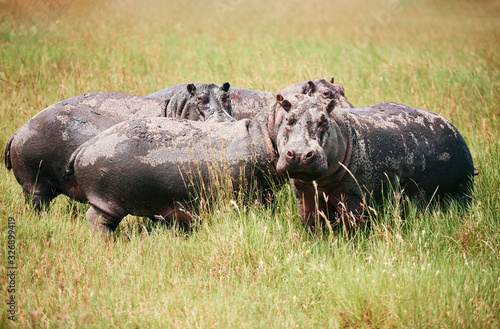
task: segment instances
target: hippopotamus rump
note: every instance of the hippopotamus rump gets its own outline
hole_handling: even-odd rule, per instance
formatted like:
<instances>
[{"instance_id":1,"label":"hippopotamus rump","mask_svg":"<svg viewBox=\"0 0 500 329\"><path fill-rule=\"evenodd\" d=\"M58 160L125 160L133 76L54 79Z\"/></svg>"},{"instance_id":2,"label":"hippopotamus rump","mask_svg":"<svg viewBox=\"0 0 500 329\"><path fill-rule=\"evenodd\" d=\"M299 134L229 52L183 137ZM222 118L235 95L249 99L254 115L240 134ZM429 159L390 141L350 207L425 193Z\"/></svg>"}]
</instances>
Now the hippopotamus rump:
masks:
<instances>
[{"instance_id":1,"label":"hippopotamus rump","mask_svg":"<svg viewBox=\"0 0 500 329\"><path fill-rule=\"evenodd\" d=\"M205 98L213 99L212 94L228 94L223 89L220 93L214 89L229 88L228 86L214 88L210 86L210 98L207 94L205 86L194 88L188 84L185 88L186 92L177 92L167 106L165 101L137 96L107 92L88 93L67 99L50 106L40 112L10 137L5 150L5 161L7 169L12 169L17 180L23 188L25 196L38 209L49 204L51 200L61 193L79 201L86 201L85 196L81 194L74 179L64 179L64 171L71 155L81 144L113 125L125 120L137 118L171 116L210 121L231 121L235 120L225 111L230 108L230 103L205 102Z\"/></svg>"},{"instance_id":2,"label":"hippopotamus rump","mask_svg":"<svg viewBox=\"0 0 500 329\"><path fill-rule=\"evenodd\" d=\"M191 213L196 212L196 200L199 195L206 193L213 182L227 181L236 189L245 189L254 183L259 190L266 190L277 177L275 169L277 158L271 134L275 134L273 110L278 107L271 107L270 111L263 111L251 121L246 119L235 122L219 123L205 123L165 118L149 118L122 122L110 128L85 143L73 154L68 170L68 175L75 177L79 186L92 206L86 214L93 232L108 236L113 232L124 216L128 214L152 218L162 217L168 221L175 219L182 223L191 223Z\"/></svg>"},{"instance_id":3,"label":"hippopotamus rump","mask_svg":"<svg viewBox=\"0 0 500 329\"><path fill-rule=\"evenodd\" d=\"M85 201L84 197L79 191L74 180L66 180L62 178L71 154L83 143L109 127L128 118L156 116L164 115L166 104L162 101L135 96L116 93L100 92L80 95L51 105L37 114L11 136L7 144L5 152L5 161L7 169L12 169L17 180L22 187L27 200L32 202L37 209L47 205L53 198L62 193L80 201Z\"/></svg>"},{"instance_id":4,"label":"hippopotamus rump","mask_svg":"<svg viewBox=\"0 0 500 329\"><path fill-rule=\"evenodd\" d=\"M334 84L334 78L333 76L329 82L323 79L316 79L298 83L289 86L285 88L278 92L278 94L285 98L298 94L309 95L307 96L316 97L320 95L327 99L334 99L336 102L336 106L340 108L354 108L353 104L350 103L345 96L345 94L343 86Z\"/></svg>"},{"instance_id":5,"label":"hippopotamus rump","mask_svg":"<svg viewBox=\"0 0 500 329\"><path fill-rule=\"evenodd\" d=\"M467 146L457 129L445 118L435 113L395 103L382 103L362 108L342 109L335 108L335 101L295 97L289 100L281 100L282 107L288 112L277 135L277 145L279 152L277 167L278 173L287 173L291 179L298 202L301 218L304 225L313 226L320 217L318 210L330 220L339 215L348 226L360 220L366 207L374 203L379 204L383 202L384 194L391 189L400 188L404 195L414 198L418 205L427 205L432 200L452 199L467 204L470 200L474 170L472 158Z\"/></svg>"}]
</instances>

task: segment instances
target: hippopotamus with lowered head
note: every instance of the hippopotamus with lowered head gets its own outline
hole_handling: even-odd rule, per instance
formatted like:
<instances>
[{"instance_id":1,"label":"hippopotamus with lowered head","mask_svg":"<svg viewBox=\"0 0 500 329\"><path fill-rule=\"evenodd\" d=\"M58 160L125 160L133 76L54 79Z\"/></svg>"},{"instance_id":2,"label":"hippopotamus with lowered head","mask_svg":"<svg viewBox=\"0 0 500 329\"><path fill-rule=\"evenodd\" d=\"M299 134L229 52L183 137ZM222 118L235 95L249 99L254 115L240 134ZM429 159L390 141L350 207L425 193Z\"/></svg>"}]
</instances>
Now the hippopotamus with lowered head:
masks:
<instances>
[{"instance_id":1,"label":"hippopotamus with lowered head","mask_svg":"<svg viewBox=\"0 0 500 329\"><path fill-rule=\"evenodd\" d=\"M190 223L193 213L197 212L197 197L201 194L210 192L207 188L214 182L226 181L233 185L233 189L246 189L252 185L259 191L264 191L281 180L276 173L277 154L274 141L285 111L276 103L263 110L251 120L245 119L236 122L216 123L204 123L166 118L149 118L122 122L108 129L80 146L72 155L67 174L75 179L91 206L86 215L92 230L107 237L114 231L124 216L128 214L152 218L162 218L168 221L175 219L182 223Z\"/></svg>"}]
</instances>

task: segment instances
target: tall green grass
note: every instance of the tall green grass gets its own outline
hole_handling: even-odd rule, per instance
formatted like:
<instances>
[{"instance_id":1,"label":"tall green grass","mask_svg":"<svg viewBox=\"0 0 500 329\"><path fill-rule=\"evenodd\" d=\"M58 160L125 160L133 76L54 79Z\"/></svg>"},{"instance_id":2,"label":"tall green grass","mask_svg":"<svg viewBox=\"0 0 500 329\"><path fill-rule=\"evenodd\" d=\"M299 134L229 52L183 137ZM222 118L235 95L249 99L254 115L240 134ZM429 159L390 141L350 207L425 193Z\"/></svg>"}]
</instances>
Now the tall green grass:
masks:
<instances>
[{"instance_id":1,"label":"tall green grass","mask_svg":"<svg viewBox=\"0 0 500 329\"><path fill-rule=\"evenodd\" d=\"M362 106L384 101L394 101L440 113L458 128L469 146L480 175L476 177L472 204L466 212L453 206L446 212L433 209L425 213L410 207L404 220L393 201L372 218L372 223L348 235L338 226L312 237L301 226L295 199L289 185L276 189L274 203L266 206L255 197L221 192L212 205L203 207L195 230L189 232L130 216L121 223L114 242L106 243L93 236L84 217L87 206L59 196L48 211L36 214L24 202L21 189L11 172L0 170L0 242L5 250L0 262L1 302L4 307L9 296L7 273L8 217L16 218L16 323L9 320L6 311L0 312L0 327L184 327L337 327L364 328L412 327L500 328L500 191L499 93L500 89L500 7L497 1L426 1L422 0L331 2L197 1L186 3L147 1L39 1L0 2L0 140L4 146L12 133L43 108L58 101L90 91L112 91L143 95L183 82L230 82L232 86L276 92L290 84L313 78L336 78L353 104Z\"/></svg>"}]
</instances>

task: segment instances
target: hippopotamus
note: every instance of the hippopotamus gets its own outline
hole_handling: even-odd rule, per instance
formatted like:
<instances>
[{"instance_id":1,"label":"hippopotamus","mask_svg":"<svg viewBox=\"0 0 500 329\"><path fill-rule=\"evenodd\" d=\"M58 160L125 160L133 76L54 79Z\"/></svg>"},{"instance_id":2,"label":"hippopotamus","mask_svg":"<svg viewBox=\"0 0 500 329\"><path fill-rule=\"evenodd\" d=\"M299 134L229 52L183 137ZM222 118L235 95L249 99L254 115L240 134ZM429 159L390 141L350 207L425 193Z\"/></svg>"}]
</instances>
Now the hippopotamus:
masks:
<instances>
[{"instance_id":1,"label":"hippopotamus","mask_svg":"<svg viewBox=\"0 0 500 329\"><path fill-rule=\"evenodd\" d=\"M360 108L337 109L335 100L327 101L323 98L294 97L288 100L278 97L282 106L287 112L277 134L277 145L279 156L276 172L289 175L297 199L302 222L307 227L314 226L319 221L336 219L351 227L362 221L367 207L380 205L389 190L399 190L406 197L413 198L418 206L427 205L433 200L453 200L466 205L470 202L473 178L475 170L470 152L464 140L456 128L445 118L432 112L395 103L383 103Z\"/></svg>"},{"instance_id":2,"label":"hippopotamus","mask_svg":"<svg viewBox=\"0 0 500 329\"><path fill-rule=\"evenodd\" d=\"M246 118L251 119L259 112L263 109L267 108L275 103L275 95L270 92L258 91L239 88L228 88L227 92L231 103L232 112L230 114L237 120L245 119ZM169 102L173 95L186 88L187 84L181 84L173 86L158 91L146 96L148 98L153 98ZM196 86L205 85L202 83L195 83L192 85Z\"/></svg>"},{"instance_id":3,"label":"hippopotamus","mask_svg":"<svg viewBox=\"0 0 500 329\"><path fill-rule=\"evenodd\" d=\"M157 99L168 103L166 117L182 118L197 121L206 121L219 122L232 121L228 116L233 117L233 113L230 96L227 91L230 91L230 84L226 81L222 86L218 86L212 83L208 84L204 83L185 83L173 86L156 92L147 96L148 99Z\"/></svg>"},{"instance_id":4,"label":"hippopotamus","mask_svg":"<svg viewBox=\"0 0 500 329\"><path fill-rule=\"evenodd\" d=\"M228 93L231 103L233 117L237 120L245 119L246 118L251 119L257 115L260 111L274 105L276 96L271 92L253 90L241 88L230 88ZM341 85L335 85L333 76L329 82L323 79L316 79L302 82L291 85L279 91L279 94L285 97L297 94L302 94L314 97L320 95L329 99L335 99L338 107L343 108L353 108L354 106L349 102L345 96L344 89ZM180 84L158 91L145 97L169 101L173 94L177 92L181 89L185 89L187 84ZM194 83L195 87L201 83Z\"/></svg>"},{"instance_id":5,"label":"hippopotamus","mask_svg":"<svg viewBox=\"0 0 500 329\"><path fill-rule=\"evenodd\" d=\"M102 92L83 94L54 104L41 111L11 136L5 150L5 163L8 170L12 169L17 180L22 187L26 198L38 209L47 206L53 198L60 194L64 194L78 201L86 201L86 196L82 194L73 178L64 179L64 171L72 153L82 144L106 129L124 120L148 117L178 117L196 120L215 121L235 121L225 110L230 110L230 103L205 101L205 98L221 97L219 91L211 86L209 95L203 87L195 88L187 84L187 93L176 93L167 106L165 101L137 96L116 93ZM228 87L217 87L225 94Z\"/></svg>"},{"instance_id":6,"label":"hippopotamus","mask_svg":"<svg viewBox=\"0 0 500 329\"><path fill-rule=\"evenodd\" d=\"M349 102L345 96L345 92L343 86L334 84L334 78L333 76L329 82L323 79L316 79L298 83L289 86L276 93L285 98L292 95L302 94L314 97L321 95L325 98L330 99L334 99L336 102L336 106L340 108L354 108L354 105Z\"/></svg>"},{"instance_id":7,"label":"hippopotamus","mask_svg":"<svg viewBox=\"0 0 500 329\"><path fill-rule=\"evenodd\" d=\"M217 182L214 187L221 188L220 182L232 184L233 189L248 189L248 186L255 186L258 191L264 191L280 181L276 171L277 155L275 145L276 136L284 111L276 102L267 109L263 110L251 120L245 119L234 122L216 123L205 123L167 118L149 118L125 121L113 126L80 146L72 155L66 175L74 178L91 206L87 213L90 226L95 233L109 237L116 228L124 216L128 214L168 221L175 219L181 223L190 224L193 213L197 212L196 201L199 195L211 193L206 188Z\"/></svg>"}]
</instances>

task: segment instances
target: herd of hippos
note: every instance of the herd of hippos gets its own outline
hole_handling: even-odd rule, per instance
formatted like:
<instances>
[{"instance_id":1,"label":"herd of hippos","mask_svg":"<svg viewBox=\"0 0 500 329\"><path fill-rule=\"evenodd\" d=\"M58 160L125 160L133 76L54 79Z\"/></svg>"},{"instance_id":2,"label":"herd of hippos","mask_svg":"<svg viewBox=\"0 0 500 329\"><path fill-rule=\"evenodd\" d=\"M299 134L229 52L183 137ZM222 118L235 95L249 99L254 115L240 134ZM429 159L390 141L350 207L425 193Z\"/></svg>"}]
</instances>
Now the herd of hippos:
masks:
<instances>
[{"instance_id":1,"label":"herd of hippos","mask_svg":"<svg viewBox=\"0 0 500 329\"><path fill-rule=\"evenodd\" d=\"M395 188L421 206L437 201L440 205L451 199L466 205L470 203L475 170L469 149L457 129L445 118L435 113L391 102L356 108L346 99L343 88L332 80L318 79L294 84L275 94L231 87L227 82L220 86L202 83L185 83L161 90L145 97L109 92L88 93L61 101L42 110L11 136L5 150L5 167L12 170L27 199L37 209L46 208L52 199L61 194L78 201L91 203L86 215L93 232L106 238L110 237L122 219L128 214L189 224L197 211L196 200L202 189L221 179L229 180L235 190L267 191L289 178L297 199L300 218L306 227L318 226L318 220L340 222L350 227L363 220L369 205L382 203L388 192Z\"/></svg>"}]
</instances>

